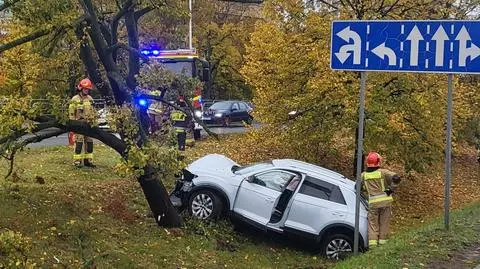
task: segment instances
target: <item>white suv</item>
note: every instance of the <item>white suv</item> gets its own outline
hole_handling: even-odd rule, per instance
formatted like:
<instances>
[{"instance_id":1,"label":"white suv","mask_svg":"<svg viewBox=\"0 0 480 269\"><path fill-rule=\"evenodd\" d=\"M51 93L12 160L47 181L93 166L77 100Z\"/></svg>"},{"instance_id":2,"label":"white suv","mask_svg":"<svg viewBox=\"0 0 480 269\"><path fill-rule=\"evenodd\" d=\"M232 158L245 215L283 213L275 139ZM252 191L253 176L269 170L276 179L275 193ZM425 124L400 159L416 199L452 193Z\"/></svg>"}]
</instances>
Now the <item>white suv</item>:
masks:
<instances>
[{"instance_id":1,"label":"white suv","mask_svg":"<svg viewBox=\"0 0 480 269\"><path fill-rule=\"evenodd\" d=\"M320 247L321 253L331 259L338 259L348 252L353 251L353 244L355 216L355 183L340 174L318 166L295 160L286 159L276 160L242 167L223 155L212 154L204 157L190 164L183 172L182 178L177 180L176 186L170 197L174 205L181 208L187 208L190 214L201 219L216 219L224 213L228 213L234 218L262 229L313 240L316 246ZM362 202L360 216L360 248L367 247L367 213L366 204Z\"/></svg>"}]
</instances>

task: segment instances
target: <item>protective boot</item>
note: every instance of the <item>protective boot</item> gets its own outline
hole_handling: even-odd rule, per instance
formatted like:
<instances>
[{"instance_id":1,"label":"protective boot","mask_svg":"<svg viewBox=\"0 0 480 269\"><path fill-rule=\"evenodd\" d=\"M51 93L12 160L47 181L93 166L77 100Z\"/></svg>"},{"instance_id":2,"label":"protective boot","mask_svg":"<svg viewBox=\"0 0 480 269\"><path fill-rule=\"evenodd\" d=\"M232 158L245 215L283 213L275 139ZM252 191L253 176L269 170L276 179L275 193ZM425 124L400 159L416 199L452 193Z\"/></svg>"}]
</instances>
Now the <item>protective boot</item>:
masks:
<instances>
[{"instance_id":1,"label":"protective boot","mask_svg":"<svg viewBox=\"0 0 480 269\"><path fill-rule=\"evenodd\" d=\"M96 168L96 165L91 162L92 161L88 159L84 159L84 166L92 168Z\"/></svg>"},{"instance_id":2,"label":"protective boot","mask_svg":"<svg viewBox=\"0 0 480 269\"><path fill-rule=\"evenodd\" d=\"M74 163L75 167L79 168L83 166L81 158L84 156L82 154L83 142L75 142L74 156Z\"/></svg>"},{"instance_id":3,"label":"protective boot","mask_svg":"<svg viewBox=\"0 0 480 269\"><path fill-rule=\"evenodd\" d=\"M88 157L84 159L84 166L94 168L97 166L92 163L93 151L93 142L91 141L89 141L85 143L85 153L86 151L85 157Z\"/></svg>"}]
</instances>

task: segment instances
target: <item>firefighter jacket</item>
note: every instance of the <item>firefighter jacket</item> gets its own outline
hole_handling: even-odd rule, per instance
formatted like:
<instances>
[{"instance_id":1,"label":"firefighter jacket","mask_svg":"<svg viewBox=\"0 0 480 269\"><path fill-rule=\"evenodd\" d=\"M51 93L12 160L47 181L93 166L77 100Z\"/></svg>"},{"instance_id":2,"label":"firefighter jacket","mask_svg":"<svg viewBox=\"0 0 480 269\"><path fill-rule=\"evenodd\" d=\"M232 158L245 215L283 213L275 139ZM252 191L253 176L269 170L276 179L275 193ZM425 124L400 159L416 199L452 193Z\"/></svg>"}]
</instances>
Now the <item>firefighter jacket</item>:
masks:
<instances>
[{"instance_id":1,"label":"firefighter jacket","mask_svg":"<svg viewBox=\"0 0 480 269\"><path fill-rule=\"evenodd\" d=\"M70 101L68 109L69 113L69 119L74 120L83 121L91 123L95 120L94 119L95 115L93 105L93 98L89 95L84 96L80 94L76 94Z\"/></svg>"},{"instance_id":2,"label":"firefighter jacket","mask_svg":"<svg viewBox=\"0 0 480 269\"><path fill-rule=\"evenodd\" d=\"M392 179L396 174L386 169L376 169L376 170L362 173L362 188L363 192L367 194L368 198L369 207L374 208L385 207L390 205L393 200L392 196L386 194L385 191L388 188L394 190L397 186L393 183Z\"/></svg>"},{"instance_id":3,"label":"firefighter jacket","mask_svg":"<svg viewBox=\"0 0 480 269\"><path fill-rule=\"evenodd\" d=\"M170 115L171 121L172 119L172 124L175 129L177 133L181 133L186 132L187 126L188 128L187 115L182 111L178 110L174 110Z\"/></svg>"}]
</instances>

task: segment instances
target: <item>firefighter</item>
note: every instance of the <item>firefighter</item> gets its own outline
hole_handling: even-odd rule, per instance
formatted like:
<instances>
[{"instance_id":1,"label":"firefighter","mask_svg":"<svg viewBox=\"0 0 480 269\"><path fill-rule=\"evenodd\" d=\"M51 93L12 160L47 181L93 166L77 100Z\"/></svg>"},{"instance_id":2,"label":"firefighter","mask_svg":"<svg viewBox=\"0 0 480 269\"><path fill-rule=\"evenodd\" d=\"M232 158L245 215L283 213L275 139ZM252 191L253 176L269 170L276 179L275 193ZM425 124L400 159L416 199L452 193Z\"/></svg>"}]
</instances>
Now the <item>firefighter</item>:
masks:
<instances>
[{"instance_id":1,"label":"firefighter","mask_svg":"<svg viewBox=\"0 0 480 269\"><path fill-rule=\"evenodd\" d=\"M381 155L375 152L370 152L367 157L366 161L367 167L366 171L362 173L362 190L367 193L369 206L368 213L368 240L370 248L385 244L387 242L387 238L389 231L389 224L391 212L391 204L393 200L392 194L399 183L401 179L397 174L389 170L380 168L381 162Z\"/></svg>"},{"instance_id":2,"label":"firefighter","mask_svg":"<svg viewBox=\"0 0 480 269\"><path fill-rule=\"evenodd\" d=\"M149 117L150 123L150 133L154 133L161 128L163 109L162 111L162 106L161 102L156 101L152 101L147 110L147 113ZM150 95L159 96L162 94L159 90L155 90L150 92Z\"/></svg>"},{"instance_id":3,"label":"firefighter","mask_svg":"<svg viewBox=\"0 0 480 269\"><path fill-rule=\"evenodd\" d=\"M185 151L186 140L188 124L187 114L183 111L178 109L176 109L170 113L170 117L173 126L177 135L178 147L179 151ZM183 98L180 97L177 102L177 105L183 109L186 109L186 105L183 99Z\"/></svg>"},{"instance_id":4,"label":"firefighter","mask_svg":"<svg viewBox=\"0 0 480 269\"><path fill-rule=\"evenodd\" d=\"M89 91L92 90L92 82L87 78L81 80L77 87L78 94L72 98L69 104L69 119L89 123L93 123L94 115L93 98L89 95ZM75 142L73 159L75 167L82 167L82 159L83 161L83 165L92 168L97 167L92 163L93 155L93 142L92 138L83 135L75 134L74 137L74 142ZM84 154L81 153L83 149Z\"/></svg>"}]
</instances>

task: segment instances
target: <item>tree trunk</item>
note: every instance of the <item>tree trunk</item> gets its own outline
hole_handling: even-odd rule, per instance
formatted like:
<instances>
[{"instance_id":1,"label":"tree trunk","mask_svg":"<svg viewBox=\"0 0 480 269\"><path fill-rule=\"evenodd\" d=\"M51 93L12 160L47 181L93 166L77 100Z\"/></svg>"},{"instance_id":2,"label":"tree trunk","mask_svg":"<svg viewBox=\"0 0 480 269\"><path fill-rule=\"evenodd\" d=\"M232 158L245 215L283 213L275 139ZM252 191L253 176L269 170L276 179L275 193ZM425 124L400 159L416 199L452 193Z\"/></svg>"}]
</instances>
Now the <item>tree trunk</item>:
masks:
<instances>
[{"instance_id":1,"label":"tree trunk","mask_svg":"<svg viewBox=\"0 0 480 269\"><path fill-rule=\"evenodd\" d=\"M176 210L173 206L169 199L169 194L165 187L160 179L156 178L156 174L153 168L149 165L143 169L145 173L144 175L139 177L138 180L141 186L147 201L154 216L155 220L157 224L163 227L176 227L180 226L182 221Z\"/></svg>"}]
</instances>

